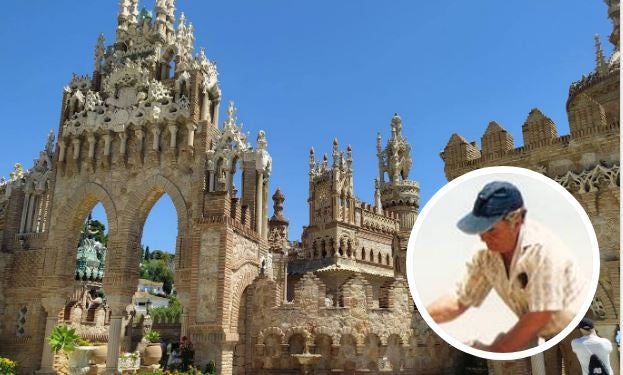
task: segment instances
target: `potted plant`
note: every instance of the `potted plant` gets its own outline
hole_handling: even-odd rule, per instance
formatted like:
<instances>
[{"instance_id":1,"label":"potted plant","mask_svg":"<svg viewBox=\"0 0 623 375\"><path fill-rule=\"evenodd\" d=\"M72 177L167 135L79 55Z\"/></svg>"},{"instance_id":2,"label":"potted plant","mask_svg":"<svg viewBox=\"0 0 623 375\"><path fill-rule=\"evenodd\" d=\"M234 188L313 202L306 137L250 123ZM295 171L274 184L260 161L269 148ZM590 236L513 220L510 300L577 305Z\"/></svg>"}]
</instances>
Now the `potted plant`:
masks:
<instances>
[{"instance_id":1,"label":"potted plant","mask_svg":"<svg viewBox=\"0 0 623 375\"><path fill-rule=\"evenodd\" d=\"M86 373L89 369L89 361L91 353L95 348L88 340L84 340L77 334L74 329L66 325L55 326L48 338L48 342L52 350L56 353L63 352L68 356L69 371L73 374L81 374Z\"/></svg>"},{"instance_id":2,"label":"potted plant","mask_svg":"<svg viewBox=\"0 0 623 375\"><path fill-rule=\"evenodd\" d=\"M154 330L150 330L145 334L144 338L148 343L145 349L143 359L143 364L147 366L158 364L162 356L162 349L160 345L160 333Z\"/></svg>"}]
</instances>

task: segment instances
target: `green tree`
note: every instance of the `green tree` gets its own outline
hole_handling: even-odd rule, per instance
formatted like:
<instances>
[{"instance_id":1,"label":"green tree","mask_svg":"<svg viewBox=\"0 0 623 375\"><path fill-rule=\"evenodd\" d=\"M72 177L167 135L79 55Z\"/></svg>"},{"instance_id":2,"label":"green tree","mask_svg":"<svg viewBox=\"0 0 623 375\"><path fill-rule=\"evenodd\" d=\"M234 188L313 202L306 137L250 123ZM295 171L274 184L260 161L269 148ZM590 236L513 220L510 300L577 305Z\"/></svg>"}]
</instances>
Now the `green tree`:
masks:
<instances>
[{"instance_id":1,"label":"green tree","mask_svg":"<svg viewBox=\"0 0 623 375\"><path fill-rule=\"evenodd\" d=\"M144 258L142 258L146 261L147 261L151 259L151 256L149 246L146 246L144 253Z\"/></svg>"},{"instance_id":2,"label":"green tree","mask_svg":"<svg viewBox=\"0 0 623 375\"><path fill-rule=\"evenodd\" d=\"M143 262L140 271L140 277L146 279L153 281L159 282L163 282L163 289L168 295L171 291L173 282L173 272L168 266L166 259L151 259Z\"/></svg>"}]
</instances>

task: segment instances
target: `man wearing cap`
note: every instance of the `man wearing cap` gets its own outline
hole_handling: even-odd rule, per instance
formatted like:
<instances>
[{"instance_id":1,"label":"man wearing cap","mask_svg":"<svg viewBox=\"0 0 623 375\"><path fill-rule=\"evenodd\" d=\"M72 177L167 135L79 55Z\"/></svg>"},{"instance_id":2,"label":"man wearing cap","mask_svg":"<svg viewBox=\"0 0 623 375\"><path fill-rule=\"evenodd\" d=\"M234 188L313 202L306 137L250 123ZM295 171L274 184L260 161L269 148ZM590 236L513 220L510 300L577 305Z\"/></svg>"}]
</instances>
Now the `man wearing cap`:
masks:
<instances>
[{"instance_id":1,"label":"man wearing cap","mask_svg":"<svg viewBox=\"0 0 623 375\"><path fill-rule=\"evenodd\" d=\"M583 375L591 374L589 370L590 359L593 354L597 356L604 366L607 373L602 371L601 373L605 375L613 374L609 359L609 355L613 348L612 343L608 340L597 335L593 322L587 318L583 318L578 327L583 336L575 339L571 343L572 349L576 354L581 366Z\"/></svg>"},{"instance_id":2,"label":"man wearing cap","mask_svg":"<svg viewBox=\"0 0 623 375\"><path fill-rule=\"evenodd\" d=\"M553 235L533 221L526 221L526 211L521 193L512 183L501 181L496 181L486 184L478 195L472 210L456 224L459 229L468 234L479 235L487 248L477 252L467 267L467 271L453 295L440 298L426 308L435 322L442 323L454 320L471 307L479 307L491 290L495 291L518 318L517 323L507 332L498 336L494 342L489 345L478 343L472 345L479 349L496 352L511 352L526 349L536 345L539 337L550 339L567 326L578 311L583 288L575 262L567 251Z\"/></svg>"}]
</instances>

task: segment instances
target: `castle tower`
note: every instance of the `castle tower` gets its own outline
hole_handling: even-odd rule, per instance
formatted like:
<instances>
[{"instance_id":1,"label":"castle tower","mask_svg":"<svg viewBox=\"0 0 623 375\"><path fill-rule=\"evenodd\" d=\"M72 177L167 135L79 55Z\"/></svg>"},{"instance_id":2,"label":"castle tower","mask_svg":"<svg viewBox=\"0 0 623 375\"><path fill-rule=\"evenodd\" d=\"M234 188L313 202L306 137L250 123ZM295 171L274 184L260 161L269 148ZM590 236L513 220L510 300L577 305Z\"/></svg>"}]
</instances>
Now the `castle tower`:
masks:
<instances>
[{"instance_id":1,"label":"castle tower","mask_svg":"<svg viewBox=\"0 0 623 375\"><path fill-rule=\"evenodd\" d=\"M395 270L397 274L403 274L406 270L406 254L408 238L417 217L417 211L419 207L419 200L420 188L417 182L409 179L409 173L412 163L411 148L407 140L402 134L402 120L396 112L391 121L391 136L384 150L382 148L382 143L380 132L377 136L377 154L379 162L379 177L375 184L375 201L381 203L383 213L391 215L397 218L399 222L399 228L392 245ZM388 180L384 179L387 175Z\"/></svg>"},{"instance_id":2,"label":"castle tower","mask_svg":"<svg viewBox=\"0 0 623 375\"><path fill-rule=\"evenodd\" d=\"M354 223L355 199L353 185L352 154L352 149L349 144L345 153L338 150L338 140L334 138L333 145L331 166L329 166L329 157L325 154L321 162L316 163L314 149L310 149L309 194L309 221L311 225L326 224L334 222Z\"/></svg>"},{"instance_id":3,"label":"castle tower","mask_svg":"<svg viewBox=\"0 0 623 375\"><path fill-rule=\"evenodd\" d=\"M377 135L377 154L379 161L379 177L378 184L380 192L380 201L384 211L395 213L399 219L401 232L410 233L415 221L419 204L419 184L415 181L408 179L412 161L410 145L402 134L402 120L398 114L394 114L391 123L391 136L384 151L381 145L381 135ZM385 180L386 175L389 181Z\"/></svg>"}]
</instances>

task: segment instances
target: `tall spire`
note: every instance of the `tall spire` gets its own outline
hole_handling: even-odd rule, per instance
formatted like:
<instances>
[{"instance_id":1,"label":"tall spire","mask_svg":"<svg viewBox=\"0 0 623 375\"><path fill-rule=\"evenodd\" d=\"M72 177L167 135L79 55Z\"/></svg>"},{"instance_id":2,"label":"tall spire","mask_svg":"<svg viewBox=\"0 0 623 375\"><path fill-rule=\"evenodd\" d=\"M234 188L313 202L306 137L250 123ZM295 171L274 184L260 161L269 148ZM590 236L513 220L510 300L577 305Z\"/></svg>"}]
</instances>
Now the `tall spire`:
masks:
<instances>
[{"instance_id":1,"label":"tall spire","mask_svg":"<svg viewBox=\"0 0 623 375\"><path fill-rule=\"evenodd\" d=\"M118 21L117 28L116 36L118 41L122 40L125 34L128 30L132 9L131 9L133 5L131 0L120 0L119 3Z\"/></svg>"},{"instance_id":2,"label":"tall spire","mask_svg":"<svg viewBox=\"0 0 623 375\"><path fill-rule=\"evenodd\" d=\"M604 56L602 48L599 34L595 34L594 40L595 38L596 60L596 71L601 74L603 74L607 73L607 67Z\"/></svg>"},{"instance_id":3,"label":"tall spire","mask_svg":"<svg viewBox=\"0 0 623 375\"><path fill-rule=\"evenodd\" d=\"M337 167L338 163L339 155L338 146L338 142L337 138L334 138L333 143L333 154L332 152L333 160L333 167Z\"/></svg>"},{"instance_id":4,"label":"tall spire","mask_svg":"<svg viewBox=\"0 0 623 375\"><path fill-rule=\"evenodd\" d=\"M100 71L102 61L103 61L105 50L104 42L105 42L103 33L100 33L97 40L95 49L94 58L94 71Z\"/></svg>"}]
</instances>

